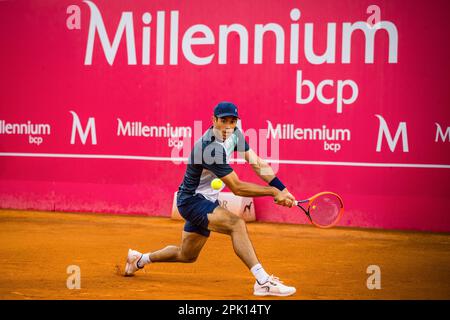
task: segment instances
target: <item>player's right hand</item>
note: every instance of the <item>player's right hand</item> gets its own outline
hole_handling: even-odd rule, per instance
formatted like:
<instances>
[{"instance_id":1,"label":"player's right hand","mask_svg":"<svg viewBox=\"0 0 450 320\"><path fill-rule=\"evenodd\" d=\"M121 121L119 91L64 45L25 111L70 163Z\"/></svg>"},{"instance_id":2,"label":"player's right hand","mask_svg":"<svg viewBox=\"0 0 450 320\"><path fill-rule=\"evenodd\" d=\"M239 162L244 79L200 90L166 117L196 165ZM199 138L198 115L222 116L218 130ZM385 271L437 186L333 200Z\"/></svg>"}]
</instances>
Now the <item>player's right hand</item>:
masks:
<instances>
[{"instance_id":1,"label":"player's right hand","mask_svg":"<svg viewBox=\"0 0 450 320\"><path fill-rule=\"evenodd\" d=\"M295 197L289 192L287 188L283 189L285 190L279 192L274 198L275 203L282 206L291 207L293 206L295 201Z\"/></svg>"}]
</instances>

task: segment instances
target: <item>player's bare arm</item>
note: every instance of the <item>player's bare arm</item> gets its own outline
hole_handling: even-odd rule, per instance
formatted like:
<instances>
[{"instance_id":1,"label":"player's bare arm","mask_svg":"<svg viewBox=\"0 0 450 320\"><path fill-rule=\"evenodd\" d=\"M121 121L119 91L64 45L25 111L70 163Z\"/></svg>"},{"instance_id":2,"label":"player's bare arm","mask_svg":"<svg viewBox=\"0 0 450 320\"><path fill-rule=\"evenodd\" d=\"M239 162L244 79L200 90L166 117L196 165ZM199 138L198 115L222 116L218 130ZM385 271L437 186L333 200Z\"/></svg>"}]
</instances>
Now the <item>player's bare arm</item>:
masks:
<instances>
[{"instance_id":1,"label":"player's bare arm","mask_svg":"<svg viewBox=\"0 0 450 320\"><path fill-rule=\"evenodd\" d=\"M296 199L286 190L281 191L274 187L270 186L263 186L256 184L247 182L240 180L237 174L234 171L229 174L221 179L229 188L234 194L241 196L255 197L262 196L273 196L276 203L285 206L291 207Z\"/></svg>"},{"instance_id":2,"label":"player's bare arm","mask_svg":"<svg viewBox=\"0 0 450 320\"><path fill-rule=\"evenodd\" d=\"M274 172L270 165L256 154L252 149L247 150L249 151L244 152L240 152L240 155L244 158L247 163L249 163L255 173L264 181L268 183L274 179L276 177Z\"/></svg>"},{"instance_id":3,"label":"player's bare arm","mask_svg":"<svg viewBox=\"0 0 450 320\"><path fill-rule=\"evenodd\" d=\"M267 183L269 183L274 180L276 176L272 168L266 161L261 158L251 149L247 150L249 151L244 152L240 152L240 155L245 159L247 163L249 163L256 175L258 175L261 179ZM295 200L294 196L289 192L287 188L286 188L282 190L283 194L294 202ZM277 198L275 198L275 202L278 204L284 205L276 200Z\"/></svg>"}]
</instances>

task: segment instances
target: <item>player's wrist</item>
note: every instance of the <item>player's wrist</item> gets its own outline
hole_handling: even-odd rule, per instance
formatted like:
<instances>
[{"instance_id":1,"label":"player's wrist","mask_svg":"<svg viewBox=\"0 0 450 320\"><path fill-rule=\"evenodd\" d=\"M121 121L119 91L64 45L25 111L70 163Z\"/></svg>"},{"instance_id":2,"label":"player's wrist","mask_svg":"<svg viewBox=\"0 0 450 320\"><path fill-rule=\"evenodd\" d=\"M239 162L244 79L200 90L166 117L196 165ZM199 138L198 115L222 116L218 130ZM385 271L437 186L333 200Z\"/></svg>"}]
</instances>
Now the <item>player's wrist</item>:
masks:
<instances>
[{"instance_id":1,"label":"player's wrist","mask_svg":"<svg viewBox=\"0 0 450 320\"><path fill-rule=\"evenodd\" d=\"M272 195L274 198L278 196L278 195L281 191L274 187L270 187Z\"/></svg>"},{"instance_id":2,"label":"player's wrist","mask_svg":"<svg viewBox=\"0 0 450 320\"><path fill-rule=\"evenodd\" d=\"M270 186L274 187L280 191L284 191L282 190L286 189L285 185L282 183L278 177L274 177L269 183Z\"/></svg>"}]
</instances>

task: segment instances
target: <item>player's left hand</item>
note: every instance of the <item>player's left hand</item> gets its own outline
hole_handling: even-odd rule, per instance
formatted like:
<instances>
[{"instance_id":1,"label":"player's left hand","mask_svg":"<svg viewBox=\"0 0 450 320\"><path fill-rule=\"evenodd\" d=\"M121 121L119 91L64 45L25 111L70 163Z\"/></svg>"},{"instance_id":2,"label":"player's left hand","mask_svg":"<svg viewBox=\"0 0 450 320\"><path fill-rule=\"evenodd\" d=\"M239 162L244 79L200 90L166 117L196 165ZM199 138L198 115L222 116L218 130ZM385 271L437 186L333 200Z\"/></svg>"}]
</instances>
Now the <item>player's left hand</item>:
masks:
<instances>
[{"instance_id":1,"label":"player's left hand","mask_svg":"<svg viewBox=\"0 0 450 320\"><path fill-rule=\"evenodd\" d=\"M275 196L274 201L279 205L285 206L290 208L291 207L293 206L295 199L295 197L289 192L287 188L286 188L282 191L281 191Z\"/></svg>"}]
</instances>

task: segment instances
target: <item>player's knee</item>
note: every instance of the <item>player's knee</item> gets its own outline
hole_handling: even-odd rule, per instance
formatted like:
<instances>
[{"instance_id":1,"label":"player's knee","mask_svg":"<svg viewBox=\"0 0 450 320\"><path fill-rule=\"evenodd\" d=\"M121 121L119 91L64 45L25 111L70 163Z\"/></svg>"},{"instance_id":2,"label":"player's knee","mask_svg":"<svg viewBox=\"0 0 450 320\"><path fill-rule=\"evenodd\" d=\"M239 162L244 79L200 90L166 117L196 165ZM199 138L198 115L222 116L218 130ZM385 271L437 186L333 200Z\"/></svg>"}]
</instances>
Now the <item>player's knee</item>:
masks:
<instances>
[{"instance_id":1,"label":"player's knee","mask_svg":"<svg viewBox=\"0 0 450 320\"><path fill-rule=\"evenodd\" d=\"M241 217L234 215L231 218L231 223L230 221L231 226L231 230L234 231L240 231L245 229L245 224L244 220Z\"/></svg>"}]
</instances>

